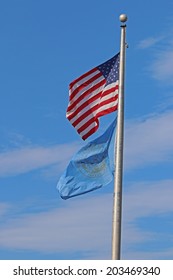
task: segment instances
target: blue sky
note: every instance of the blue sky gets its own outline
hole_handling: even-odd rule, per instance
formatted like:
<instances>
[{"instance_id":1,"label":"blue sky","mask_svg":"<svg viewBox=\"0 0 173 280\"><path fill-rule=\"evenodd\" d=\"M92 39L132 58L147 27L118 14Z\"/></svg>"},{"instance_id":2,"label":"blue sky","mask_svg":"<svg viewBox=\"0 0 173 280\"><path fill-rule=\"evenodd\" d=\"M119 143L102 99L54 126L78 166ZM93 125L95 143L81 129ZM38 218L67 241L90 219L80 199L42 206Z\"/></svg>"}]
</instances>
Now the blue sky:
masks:
<instances>
[{"instance_id":1,"label":"blue sky","mask_svg":"<svg viewBox=\"0 0 173 280\"><path fill-rule=\"evenodd\" d=\"M0 70L1 74L0 91L1 96L0 109L0 253L0 259L111 259L112 205L113 183L100 190L65 201L60 198L55 185L71 157L84 143L65 117L68 100L68 85L72 80L111 57L119 51L120 39L120 29L119 14L124 13L128 14L127 31L127 42L129 46L126 56L124 172L123 193L122 247L122 259L173 259L173 114L173 4L171 0L157 1L157 6L151 5L151 1L127 0L115 1L111 0L85 1L8 0L0 2ZM102 118L100 128L96 136L104 130L112 120L113 114Z\"/></svg>"}]
</instances>

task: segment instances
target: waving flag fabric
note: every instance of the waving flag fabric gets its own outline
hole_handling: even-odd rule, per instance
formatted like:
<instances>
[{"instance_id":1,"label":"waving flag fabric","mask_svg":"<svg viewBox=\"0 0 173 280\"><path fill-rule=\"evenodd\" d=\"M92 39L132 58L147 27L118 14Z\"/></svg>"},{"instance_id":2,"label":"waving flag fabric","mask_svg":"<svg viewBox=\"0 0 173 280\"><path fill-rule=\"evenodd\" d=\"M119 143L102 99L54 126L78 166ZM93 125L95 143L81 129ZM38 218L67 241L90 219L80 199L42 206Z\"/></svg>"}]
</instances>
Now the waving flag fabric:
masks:
<instances>
[{"instance_id":1,"label":"waving flag fabric","mask_svg":"<svg viewBox=\"0 0 173 280\"><path fill-rule=\"evenodd\" d=\"M105 132L104 134L94 140L90 142L76 153L70 162L65 171L61 177L57 185L57 188L62 198L66 199L86 193L102 187L106 185L112 181L114 172L114 163L113 156L114 158L113 145L111 140L115 130L116 122L114 119L114 121Z\"/></svg>"},{"instance_id":2,"label":"waving flag fabric","mask_svg":"<svg viewBox=\"0 0 173 280\"><path fill-rule=\"evenodd\" d=\"M70 83L69 88L69 102L66 114L67 118L75 128L84 141L98 129L99 123L98 118L102 116L117 110L118 100L118 90L119 68L119 53L104 63L94 68L72 82Z\"/></svg>"}]
</instances>

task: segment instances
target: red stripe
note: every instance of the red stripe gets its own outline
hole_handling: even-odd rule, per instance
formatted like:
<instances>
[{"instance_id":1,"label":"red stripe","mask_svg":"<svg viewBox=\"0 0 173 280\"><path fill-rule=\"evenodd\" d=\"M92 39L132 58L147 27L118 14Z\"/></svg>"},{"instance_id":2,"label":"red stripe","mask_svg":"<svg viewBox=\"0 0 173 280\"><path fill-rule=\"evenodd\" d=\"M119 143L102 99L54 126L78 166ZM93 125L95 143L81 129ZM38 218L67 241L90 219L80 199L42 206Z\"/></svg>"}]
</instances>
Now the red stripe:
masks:
<instances>
[{"instance_id":1,"label":"red stripe","mask_svg":"<svg viewBox=\"0 0 173 280\"><path fill-rule=\"evenodd\" d=\"M86 77L90 75L99 69L96 68L96 67L92 69L79 77L71 82L69 86L70 90L74 85L74 84L78 82Z\"/></svg>"},{"instance_id":2,"label":"red stripe","mask_svg":"<svg viewBox=\"0 0 173 280\"><path fill-rule=\"evenodd\" d=\"M103 91L102 97L106 96L106 95L110 94L110 93L115 91L118 90L118 89L119 88L117 84L116 86L114 86L108 89ZM106 87L105 86L105 88L106 88Z\"/></svg>"},{"instance_id":3,"label":"red stripe","mask_svg":"<svg viewBox=\"0 0 173 280\"><path fill-rule=\"evenodd\" d=\"M82 126L78 129L76 130L80 133L86 129L93 123L96 121L97 122L98 121L95 117L94 115L90 120L89 120Z\"/></svg>"},{"instance_id":4,"label":"red stripe","mask_svg":"<svg viewBox=\"0 0 173 280\"><path fill-rule=\"evenodd\" d=\"M100 113L97 113L96 117L98 118L105 115L113 112L117 110L118 108L118 104L116 104L116 105L110 108L104 109L105 110L98 112Z\"/></svg>"},{"instance_id":5,"label":"red stripe","mask_svg":"<svg viewBox=\"0 0 173 280\"><path fill-rule=\"evenodd\" d=\"M70 100L72 100L77 94L78 93L84 89L86 87L91 84L98 79L98 78L104 76L100 73L102 72L99 73L93 77L81 84L77 87L74 91L70 92Z\"/></svg>"},{"instance_id":6,"label":"red stripe","mask_svg":"<svg viewBox=\"0 0 173 280\"><path fill-rule=\"evenodd\" d=\"M97 104L91 108L87 109L89 110L87 111L76 120L73 124L74 127L77 125L84 119L88 116L90 115L94 115L94 110L95 112L98 108L98 104Z\"/></svg>"},{"instance_id":7,"label":"red stripe","mask_svg":"<svg viewBox=\"0 0 173 280\"><path fill-rule=\"evenodd\" d=\"M106 100L100 102L99 107L99 108L110 103L115 102L118 98L118 94L114 96L113 96Z\"/></svg>"},{"instance_id":8,"label":"red stripe","mask_svg":"<svg viewBox=\"0 0 173 280\"><path fill-rule=\"evenodd\" d=\"M98 111L97 117L100 116L102 116L108 113L109 111L109 113L115 111L117 106L117 104L111 107L109 107L105 109L103 108L99 113ZM104 101L99 104L99 108L106 105L116 101L117 99L118 101L118 95L117 95L113 97L112 97L109 99Z\"/></svg>"},{"instance_id":9,"label":"red stripe","mask_svg":"<svg viewBox=\"0 0 173 280\"><path fill-rule=\"evenodd\" d=\"M116 105L112 107L107 109L100 112L95 116L88 121L82 126L77 130L79 134L83 131L89 127L89 125L90 125L95 122L97 123L97 126L93 128L83 136L82 137L83 140L87 139L87 138L95 132L98 128L99 124L98 117L100 117L106 114L112 113L113 111L117 110L118 104L116 104Z\"/></svg>"},{"instance_id":10,"label":"red stripe","mask_svg":"<svg viewBox=\"0 0 173 280\"><path fill-rule=\"evenodd\" d=\"M84 134L83 136L81 135L83 140L87 139L91 135L98 129L99 125L99 117L103 116L112 112L118 109L118 92L119 86L117 81L113 84L106 85L106 80L100 70L96 67L95 67L70 83L69 88L69 102L66 115L68 119L77 130L79 134ZM85 110L87 112L81 112Z\"/></svg>"},{"instance_id":11,"label":"red stripe","mask_svg":"<svg viewBox=\"0 0 173 280\"><path fill-rule=\"evenodd\" d=\"M97 130L99 126L99 121L98 120L94 120L97 122L97 125L94 127L88 132L84 135L83 134L82 138L84 141L86 139L96 131L97 131Z\"/></svg>"},{"instance_id":12,"label":"red stripe","mask_svg":"<svg viewBox=\"0 0 173 280\"><path fill-rule=\"evenodd\" d=\"M90 109L92 109L92 107L90 107L90 104L99 98L101 94L100 95L100 91L98 94L89 99L79 107L74 111L76 112L74 112L68 116L69 121L70 120L85 108L88 107L88 111ZM99 104L99 101L98 102Z\"/></svg>"},{"instance_id":13,"label":"red stripe","mask_svg":"<svg viewBox=\"0 0 173 280\"><path fill-rule=\"evenodd\" d=\"M80 94L79 98L70 105L68 106L67 111L68 112L72 110L76 105L88 95L92 94L92 93L100 87L104 85L105 83L104 79L103 81L99 82L99 83L94 85L93 87L89 89L81 95ZM101 93L100 91L99 95ZM88 97L89 99L89 96ZM76 111L75 112L76 114Z\"/></svg>"},{"instance_id":14,"label":"red stripe","mask_svg":"<svg viewBox=\"0 0 173 280\"><path fill-rule=\"evenodd\" d=\"M102 106L108 104L117 100L118 99L118 95L117 95L115 96L114 96L106 100L99 103L99 102L95 105L93 107L89 107L88 110L75 120L72 124L74 127L77 125L84 119L91 114L92 115L94 115L94 112ZM70 120L82 110L84 108L81 108L83 105L79 107L74 113L67 117ZM97 99L99 96L99 94L87 101L86 104L89 105L89 101L90 101L90 103ZM102 112L105 110L103 109L104 110L100 112ZM107 108L106 111L108 110ZM84 107L86 107L85 105ZM111 111L111 108L110 109ZM114 109L113 110L114 112Z\"/></svg>"}]
</instances>

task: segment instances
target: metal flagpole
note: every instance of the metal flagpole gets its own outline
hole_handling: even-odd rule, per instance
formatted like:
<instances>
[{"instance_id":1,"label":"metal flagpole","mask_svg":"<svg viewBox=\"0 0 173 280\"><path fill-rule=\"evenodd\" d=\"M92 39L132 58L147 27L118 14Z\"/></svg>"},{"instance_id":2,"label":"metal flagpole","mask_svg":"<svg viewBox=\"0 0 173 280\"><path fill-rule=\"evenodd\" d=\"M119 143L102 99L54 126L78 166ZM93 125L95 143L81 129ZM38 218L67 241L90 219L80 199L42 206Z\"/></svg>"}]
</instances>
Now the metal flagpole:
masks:
<instances>
[{"instance_id":1,"label":"metal flagpole","mask_svg":"<svg viewBox=\"0 0 173 280\"><path fill-rule=\"evenodd\" d=\"M124 123L124 84L125 62L125 54L126 44L125 40L126 30L126 25L124 24L127 20L127 16L123 13L120 17L120 21L122 22L121 29L120 55L119 76L119 89L118 106L117 129L116 137L115 142L116 143L115 150L115 174L114 183L113 206L113 210L112 233L112 260L120 260L121 251L120 253L121 245L121 224L122 202L122 192L123 158L123 145Z\"/></svg>"}]
</instances>

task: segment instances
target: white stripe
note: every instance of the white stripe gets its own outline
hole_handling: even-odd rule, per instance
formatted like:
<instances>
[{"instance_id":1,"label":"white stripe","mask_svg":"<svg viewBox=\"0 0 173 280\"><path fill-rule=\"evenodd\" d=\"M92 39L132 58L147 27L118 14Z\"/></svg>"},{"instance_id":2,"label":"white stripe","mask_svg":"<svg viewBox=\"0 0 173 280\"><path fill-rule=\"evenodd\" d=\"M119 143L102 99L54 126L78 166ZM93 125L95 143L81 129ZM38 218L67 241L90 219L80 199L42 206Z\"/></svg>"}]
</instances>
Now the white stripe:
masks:
<instances>
[{"instance_id":1,"label":"white stripe","mask_svg":"<svg viewBox=\"0 0 173 280\"><path fill-rule=\"evenodd\" d=\"M71 89L70 90L71 93L79 87L77 86L79 86L90 79L96 75L100 73L100 71L96 69L97 70L84 78L75 83Z\"/></svg>"},{"instance_id":2,"label":"white stripe","mask_svg":"<svg viewBox=\"0 0 173 280\"><path fill-rule=\"evenodd\" d=\"M97 90L93 91L91 95L87 96L77 104L77 107L81 106L84 103L98 93L102 91L102 93L100 94L102 94L107 90L111 89L112 87L116 87L117 83L113 83L111 84L110 84L104 88L104 85L98 88ZM106 95L102 97L100 101L109 99L112 95L112 97L117 94L116 91L118 90L115 90L115 91Z\"/></svg>"},{"instance_id":3,"label":"white stripe","mask_svg":"<svg viewBox=\"0 0 173 280\"><path fill-rule=\"evenodd\" d=\"M102 106L98 108L97 113L98 113L107 109L111 108L116 105L118 104L118 98L117 100L105 105L102 105Z\"/></svg>"},{"instance_id":4,"label":"white stripe","mask_svg":"<svg viewBox=\"0 0 173 280\"><path fill-rule=\"evenodd\" d=\"M91 125L90 125L84 130L79 134L82 136L82 137L86 135L92 128L97 127L97 124L94 120L93 124L92 122Z\"/></svg>"},{"instance_id":5,"label":"white stripe","mask_svg":"<svg viewBox=\"0 0 173 280\"><path fill-rule=\"evenodd\" d=\"M115 89L114 91L110 93L105 95L102 97L101 98L100 102L102 102L109 99L110 98L114 97L114 96L118 95L119 90L117 89L119 88L116 89L117 84L118 86L118 81L117 81L114 83L110 84L104 88L103 93L108 90L110 90L113 86Z\"/></svg>"},{"instance_id":6,"label":"white stripe","mask_svg":"<svg viewBox=\"0 0 173 280\"><path fill-rule=\"evenodd\" d=\"M104 91L111 89L113 87L115 87L119 84L117 80L116 82L109 84L105 86Z\"/></svg>"},{"instance_id":7,"label":"white stripe","mask_svg":"<svg viewBox=\"0 0 173 280\"><path fill-rule=\"evenodd\" d=\"M93 111L92 112L92 108L97 104L110 99L115 96L118 95L118 90L116 90L116 91L105 96L101 98L99 97L93 102L91 103L78 113L75 117L70 120L70 121L72 124L80 117L86 112L90 110L91 110L93 115L96 115L97 112L103 111L103 106L106 109L110 107L115 106L118 102L118 100L114 101L112 101L109 103L105 105L100 106L97 111L96 113L93 113L97 110ZM79 123L78 123L76 127L81 126L88 120L89 116L88 116L84 119ZM115 103L115 105L111 105L113 104Z\"/></svg>"},{"instance_id":8,"label":"white stripe","mask_svg":"<svg viewBox=\"0 0 173 280\"><path fill-rule=\"evenodd\" d=\"M72 119L70 121L72 124L80 117L88 111L92 110L92 109L100 100L100 98L97 99L90 104L77 114L77 116L76 116ZM91 113L90 115L86 117L87 118L81 120L80 123L78 123L76 127L78 127L78 125L82 126L85 122L86 123L87 120L91 118Z\"/></svg>"},{"instance_id":9,"label":"white stripe","mask_svg":"<svg viewBox=\"0 0 173 280\"><path fill-rule=\"evenodd\" d=\"M95 116L97 111L96 110L92 112L93 113L89 115L74 127L77 129L80 129L83 125Z\"/></svg>"},{"instance_id":10,"label":"white stripe","mask_svg":"<svg viewBox=\"0 0 173 280\"><path fill-rule=\"evenodd\" d=\"M118 86L118 81L117 81L114 83L110 84L104 88L104 85L103 85L96 90L92 92L93 93L88 96L87 96L82 100L78 103L77 104L74 108L71 109L71 111L67 111L66 117L67 115L67 117L74 113L76 109L86 102L88 100L94 96L95 95L99 93L99 91L102 91L103 92L112 88L112 87L116 87L117 84ZM73 99L73 100L70 101L68 106L71 106L76 99L80 96L81 96L81 94L87 89L91 87L89 86L84 89L84 90L79 92ZM106 100L109 98L104 97L101 99ZM101 79L98 79L99 81L104 80L104 79L99 78ZM116 89L115 93L116 95L116 91L117 91Z\"/></svg>"},{"instance_id":11,"label":"white stripe","mask_svg":"<svg viewBox=\"0 0 173 280\"><path fill-rule=\"evenodd\" d=\"M77 104L71 111L67 111L67 112L66 116L68 117L75 112L75 110L83 104L88 100L97 94L102 91L102 93L107 90L111 89L112 87L116 87L117 84L118 86L118 82L116 82L111 84L110 84L104 88L104 85L98 88L97 90L93 91L91 95L87 96L82 100L78 103ZM109 94L103 97L102 97L101 101L103 101L109 99L112 95L112 97L118 93L118 90L119 89L115 90L115 92ZM69 102L69 106L73 103ZM85 108L81 111L81 112L85 112L84 111ZM71 122L74 121L72 122L76 121L72 119ZM90 105L86 106L89 107L89 106ZM79 113L80 115L80 111ZM76 118L77 120L77 117Z\"/></svg>"},{"instance_id":12,"label":"white stripe","mask_svg":"<svg viewBox=\"0 0 173 280\"><path fill-rule=\"evenodd\" d=\"M83 104L87 101L88 101L93 97L99 93L99 92L102 93L104 86L104 85L100 87L96 90L94 91L93 91L91 95L87 96L78 103L77 104L76 106L69 111L66 112L68 112L68 116L69 116L73 113ZM80 115L80 112L84 112L85 108L90 106L90 103L87 107L87 104L86 107L79 112ZM99 98L101 97L97 98L97 99L101 99Z\"/></svg>"},{"instance_id":13,"label":"white stripe","mask_svg":"<svg viewBox=\"0 0 173 280\"><path fill-rule=\"evenodd\" d=\"M104 105L103 105L96 110L92 111L93 112L89 115L74 127L77 129L80 129L84 124L95 116L96 116L96 114L105 110L113 107L117 105L118 104L118 100L114 101L113 101L108 104Z\"/></svg>"},{"instance_id":14,"label":"white stripe","mask_svg":"<svg viewBox=\"0 0 173 280\"><path fill-rule=\"evenodd\" d=\"M100 99L100 97L98 98L87 106L82 110L75 116L69 121L73 124L80 116L81 118L83 114L90 110L93 112L85 118L84 118L75 126L77 130L78 129L94 116L99 112L116 105L118 102L118 100L110 102L109 104L104 105L100 106L97 110L92 111L92 109L96 104L101 103L101 102L109 99L115 96L116 95L118 95L118 90L116 94L115 93L115 92L109 94Z\"/></svg>"},{"instance_id":15,"label":"white stripe","mask_svg":"<svg viewBox=\"0 0 173 280\"><path fill-rule=\"evenodd\" d=\"M96 90L92 92L92 95L91 93L88 97L87 95L83 100L82 99L79 103L78 102L76 107L78 107L85 103L85 102L91 98L95 95L99 93L99 91L103 91L101 92L103 93L107 90L111 89L112 87L116 87L117 84L118 86L118 82L116 82L108 85L104 88L105 85L103 85ZM69 105L72 105L74 100L78 98L74 98L77 96L75 96L72 101L72 103L70 100ZM78 95L78 96L82 96L81 95L85 90L84 88L84 90L79 92ZM73 108L72 112L76 111L75 110L75 108ZM105 79L100 79L100 81L103 80ZM88 86L87 89L91 87L89 86ZM106 100L109 98L104 99ZM69 113L70 115L70 112Z\"/></svg>"},{"instance_id":16,"label":"white stripe","mask_svg":"<svg viewBox=\"0 0 173 280\"><path fill-rule=\"evenodd\" d=\"M75 127L76 129L80 129L81 126L82 128L82 124L83 125L88 121L93 118L96 114L105 110L113 107L117 105L118 104L118 100L111 102L108 104L102 106L97 110L93 111L92 114L91 114L84 119L77 125ZM91 129L96 126L97 126L97 124L93 119L95 125L93 125L93 123L90 125L84 130L79 134L82 136L83 136L91 130L89 129Z\"/></svg>"},{"instance_id":17,"label":"white stripe","mask_svg":"<svg viewBox=\"0 0 173 280\"><path fill-rule=\"evenodd\" d=\"M93 82L88 85L89 86L86 86L81 90L70 100L69 105L71 105L83 94L93 86L97 85L98 83L105 80L106 79L102 76L100 77ZM71 96L71 93L70 94Z\"/></svg>"},{"instance_id":18,"label":"white stripe","mask_svg":"<svg viewBox=\"0 0 173 280\"><path fill-rule=\"evenodd\" d=\"M118 91L114 91L114 92L108 94L102 97L101 96L100 103L114 97L117 95L118 95Z\"/></svg>"}]
</instances>

